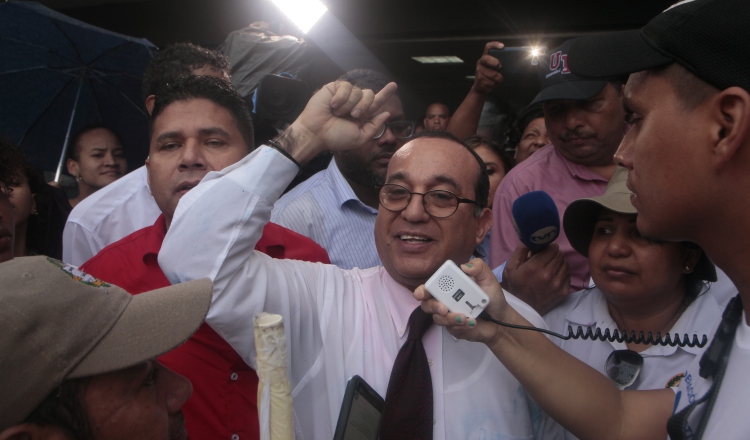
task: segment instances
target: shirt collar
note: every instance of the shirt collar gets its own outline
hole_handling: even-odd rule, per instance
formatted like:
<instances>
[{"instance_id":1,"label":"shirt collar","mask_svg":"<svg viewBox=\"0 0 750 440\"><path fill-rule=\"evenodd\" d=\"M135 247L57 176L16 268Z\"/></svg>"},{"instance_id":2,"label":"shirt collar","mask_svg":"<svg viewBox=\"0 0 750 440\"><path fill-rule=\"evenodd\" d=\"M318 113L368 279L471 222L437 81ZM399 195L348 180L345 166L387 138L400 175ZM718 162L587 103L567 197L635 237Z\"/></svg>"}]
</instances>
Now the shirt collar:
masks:
<instances>
[{"instance_id":1,"label":"shirt collar","mask_svg":"<svg viewBox=\"0 0 750 440\"><path fill-rule=\"evenodd\" d=\"M157 257L165 237L167 230L166 220L163 214L160 214L153 226L151 226L148 232L144 236L144 248L143 260L145 264L147 259Z\"/></svg>"},{"instance_id":2,"label":"shirt collar","mask_svg":"<svg viewBox=\"0 0 750 440\"><path fill-rule=\"evenodd\" d=\"M419 307L421 303L414 298L413 292L397 282L389 275L385 268L381 266L380 268L382 280L387 292L387 302L394 325L402 337L407 336L407 327L409 318L416 307Z\"/></svg>"},{"instance_id":3,"label":"shirt collar","mask_svg":"<svg viewBox=\"0 0 750 440\"><path fill-rule=\"evenodd\" d=\"M584 165L573 162L567 159L561 154L557 148L553 146L554 152L553 152L565 166L570 174L570 175L583 180L592 181L601 181L608 182L608 180L593 171Z\"/></svg>"},{"instance_id":4,"label":"shirt collar","mask_svg":"<svg viewBox=\"0 0 750 440\"><path fill-rule=\"evenodd\" d=\"M704 334L711 340L713 331L718 323L722 313L722 309L718 304L714 295L709 292L700 296L685 310L669 332L673 337L679 335L681 340L686 333L691 339L694 333L701 340ZM591 291L582 293L586 297L572 310L565 316L577 332L576 325L601 327L602 331L608 328L617 329L616 324L609 313L605 297L601 291L595 287ZM645 357L650 356L668 356L677 351L678 347L654 345L640 353ZM695 355L701 354L705 348L684 346L680 348L686 352ZM619 348L619 343L612 341L613 348ZM629 332L637 329L625 329Z\"/></svg>"},{"instance_id":5,"label":"shirt collar","mask_svg":"<svg viewBox=\"0 0 750 440\"><path fill-rule=\"evenodd\" d=\"M327 170L332 185L334 196L339 206L343 207L347 203L351 202L359 205L374 213L378 211L360 201L346 179L337 166L334 158L332 158Z\"/></svg>"}]
</instances>

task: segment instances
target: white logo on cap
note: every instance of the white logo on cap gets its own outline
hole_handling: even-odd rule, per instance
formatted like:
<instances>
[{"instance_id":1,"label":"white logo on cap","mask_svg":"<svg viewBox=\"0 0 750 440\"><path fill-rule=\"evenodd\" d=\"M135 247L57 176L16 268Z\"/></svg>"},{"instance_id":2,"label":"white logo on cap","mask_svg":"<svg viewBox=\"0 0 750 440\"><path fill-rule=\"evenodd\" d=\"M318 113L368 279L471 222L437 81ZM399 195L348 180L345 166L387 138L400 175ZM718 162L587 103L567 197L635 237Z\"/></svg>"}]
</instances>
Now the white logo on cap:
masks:
<instances>
[{"instance_id":1,"label":"white logo on cap","mask_svg":"<svg viewBox=\"0 0 750 440\"><path fill-rule=\"evenodd\" d=\"M674 4L662 12L665 12L678 6L695 1L696 0L683 0L679 2Z\"/></svg>"},{"instance_id":2,"label":"white logo on cap","mask_svg":"<svg viewBox=\"0 0 750 440\"><path fill-rule=\"evenodd\" d=\"M569 74L570 72L567 61L567 54L563 54L562 51L558 51L550 55L550 60L549 65L550 73L546 75L546 78L559 73L564 74Z\"/></svg>"}]
</instances>

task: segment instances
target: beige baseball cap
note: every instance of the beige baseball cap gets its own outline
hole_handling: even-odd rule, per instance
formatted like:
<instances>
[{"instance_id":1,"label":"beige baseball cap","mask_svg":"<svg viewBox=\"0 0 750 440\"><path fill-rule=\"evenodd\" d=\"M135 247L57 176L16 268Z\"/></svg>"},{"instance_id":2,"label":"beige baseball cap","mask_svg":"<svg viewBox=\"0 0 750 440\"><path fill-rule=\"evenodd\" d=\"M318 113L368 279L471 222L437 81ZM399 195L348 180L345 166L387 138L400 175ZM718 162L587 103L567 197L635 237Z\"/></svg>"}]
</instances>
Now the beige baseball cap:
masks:
<instances>
[{"instance_id":1,"label":"beige baseball cap","mask_svg":"<svg viewBox=\"0 0 750 440\"><path fill-rule=\"evenodd\" d=\"M198 329L206 316L211 300L212 284L208 278L175 285L136 295L84 273L74 266L44 256L16 258L0 264L0 383L0 431L20 423L57 387L67 379L86 377L127 368L158 356L180 345Z\"/></svg>"}]
</instances>

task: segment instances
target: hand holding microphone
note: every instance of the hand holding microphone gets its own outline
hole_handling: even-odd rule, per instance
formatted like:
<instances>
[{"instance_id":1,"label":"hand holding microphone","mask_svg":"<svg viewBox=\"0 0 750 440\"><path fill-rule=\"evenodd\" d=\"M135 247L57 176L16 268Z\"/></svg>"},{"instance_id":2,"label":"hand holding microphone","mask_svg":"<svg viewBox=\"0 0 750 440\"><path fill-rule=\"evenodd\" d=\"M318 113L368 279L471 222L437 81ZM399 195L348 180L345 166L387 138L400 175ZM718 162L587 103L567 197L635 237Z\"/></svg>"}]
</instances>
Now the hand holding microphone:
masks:
<instances>
[{"instance_id":1,"label":"hand holding microphone","mask_svg":"<svg viewBox=\"0 0 750 440\"><path fill-rule=\"evenodd\" d=\"M512 214L515 228L521 243L508 261L503 276L503 287L531 306L542 315L548 312L565 299L570 290L570 279L568 265L557 245L552 243L559 236L560 224L559 214L555 203L545 191L534 191L521 196L513 203Z\"/></svg>"},{"instance_id":2,"label":"hand holding microphone","mask_svg":"<svg viewBox=\"0 0 750 440\"><path fill-rule=\"evenodd\" d=\"M514 202L512 208L512 216L515 230L522 243L535 254L548 246L559 236L560 226L560 219L558 210L552 198L545 191L532 191L517 198Z\"/></svg>"}]
</instances>

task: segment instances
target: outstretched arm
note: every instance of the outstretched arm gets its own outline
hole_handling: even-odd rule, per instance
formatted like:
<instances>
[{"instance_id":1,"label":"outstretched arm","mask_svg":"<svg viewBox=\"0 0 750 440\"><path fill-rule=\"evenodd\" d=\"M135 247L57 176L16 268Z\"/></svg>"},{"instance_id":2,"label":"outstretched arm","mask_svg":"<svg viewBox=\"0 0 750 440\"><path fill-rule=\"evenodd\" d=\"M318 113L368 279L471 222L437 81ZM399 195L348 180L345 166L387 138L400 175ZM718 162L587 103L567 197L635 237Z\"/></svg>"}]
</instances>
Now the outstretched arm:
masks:
<instances>
[{"instance_id":1,"label":"outstretched arm","mask_svg":"<svg viewBox=\"0 0 750 440\"><path fill-rule=\"evenodd\" d=\"M500 72L501 64L498 59L489 55L489 49L501 49L505 46L499 42L487 42L482 57L477 61L474 84L463 101L453 114L446 130L461 139L476 135L482 110L487 97L497 84L501 83L503 78Z\"/></svg>"},{"instance_id":2,"label":"outstretched arm","mask_svg":"<svg viewBox=\"0 0 750 440\"><path fill-rule=\"evenodd\" d=\"M422 309L433 314L437 325L446 326L449 332L457 338L484 343L519 381L528 393L540 407L563 426L581 439L654 439L663 440L667 438L666 425L674 404L674 392L669 389L646 391L621 391L607 378L559 348L539 332L504 327L494 323L481 320L467 320L465 316L448 312L446 307L431 297L424 287L420 286L415 292L415 298L423 301ZM481 260L475 259L468 265L463 265L462 269L480 285L491 298L488 312L494 319L508 323L527 326L531 325L506 302L501 288L491 270Z\"/></svg>"}]
</instances>

